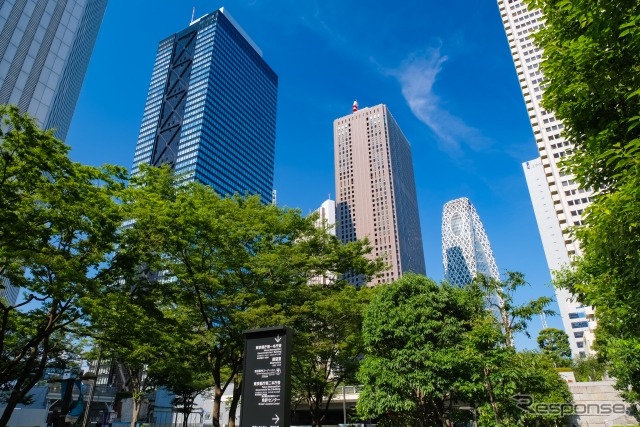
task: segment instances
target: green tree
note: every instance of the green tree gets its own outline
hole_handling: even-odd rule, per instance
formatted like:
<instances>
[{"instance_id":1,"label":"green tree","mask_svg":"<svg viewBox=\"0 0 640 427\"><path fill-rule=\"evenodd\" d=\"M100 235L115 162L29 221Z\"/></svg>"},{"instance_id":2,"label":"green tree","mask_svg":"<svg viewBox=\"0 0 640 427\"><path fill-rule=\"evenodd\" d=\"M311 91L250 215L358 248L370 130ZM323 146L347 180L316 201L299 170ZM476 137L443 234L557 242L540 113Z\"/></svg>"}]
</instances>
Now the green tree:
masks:
<instances>
[{"instance_id":1,"label":"green tree","mask_svg":"<svg viewBox=\"0 0 640 427\"><path fill-rule=\"evenodd\" d=\"M180 333L180 329L167 317L162 309L163 305L162 294L159 286L144 286L131 280L125 283L126 293L122 283L114 282L111 289L107 289L100 300L93 301L87 308L91 322L83 333L95 339L94 359L100 358L114 364L123 379L123 387L120 391L120 397L132 399L132 414L131 427L136 426L148 394L158 385L158 377L152 374L161 367L185 358L184 354L178 354L174 349L185 339Z\"/></svg>"},{"instance_id":2,"label":"green tree","mask_svg":"<svg viewBox=\"0 0 640 427\"><path fill-rule=\"evenodd\" d=\"M198 354L196 345L189 345L188 341L180 352L176 352L177 348L172 349L173 354L178 356L167 357L155 364L150 369L148 374L153 377L156 385L165 387L172 392L175 396L172 403L178 412L183 414L182 425L188 427L189 416L193 411L195 399L198 395L202 394L213 388L213 381L211 376L202 365L204 359Z\"/></svg>"},{"instance_id":3,"label":"green tree","mask_svg":"<svg viewBox=\"0 0 640 427\"><path fill-rule=\"evenodd\" d=\"M538 345L542 352L550 357L553 361L556 367L567 367L571 366L571 351L568 336L564 331L554 328L547 328L540 331L537 340Z\"/></svg>"},{"instance_id":4,"label":"green tree","mask_svg":"<svg viewBox=\"0 0 640 427\"><path fill-rule=\"evenodd\" d=\"M445 283L439 286L425 277L407 275L392 285L381 289L365 312L363 323L363 337L365 344L365 354L358 376L364 387L357 405L359 415L379 419L379 424L395 426L451 425L456 421L468 421L472 418L469 408L476 412L480 425L491 426L519 425L532 426L553 426L563 421L560 415L528 413L519 408L513 395L523 394L532 397L535 402L542 404L570 402L571 396L565 383L556 371L550 358L543 354L531 352L518 352L508 344L502 317L493 307L487 306L487 289L475 283L463 288L452 287ZM502 290L510 325L521 325L519 316L526 316L530 311L544 309L544 300L536 300L530 304L516 305L511 303L511 293Z\"/></svg>"},{"instance_id":5,"label":"green tree","mask_svg":"<svg viewBox=\"0 0 640 427\"><path fill-rule=\"evenodd\" d=\"M580 358L575 360L572 367L575 375L576 381L581 382L596 381L600 381L605 378L607 371L607 365L596 356L594 355L590 355L584 358Z\"/></svg>"},{"instance_id":6,"label":"green tree","mask_svg":"<svg viewBox=\"0 0 640 427\"><path fill-rule=\"evenodd\" d=\"M495 314L488 310L474 319L472 329L465 333L462 350L459 355L460 360L464 360L466 370L469 374L469 379L464 385L463 391L467 399L477 411L479 418L489 425L500 425L504 418L508 418L513 404L510 397L515 394L520 376L519 370L514 362L516 355L515 349L505 345L505 338ZM470 291L475 291L471 286Z\"/></svg>"},{"instance_id":7,"label":"green tree","mask_svg":"<svg viewBox=\"0 0 640 427\"><path fill-rule=\"evenodd\" d=\"M527 336L529 336L527 329L528 323L533 317L541 314L550 315L555 315L554 311L548 308L552 301L549 297L540 297L521 305L517 305L514 300L514 296L518 289L524 286L528 285L522 273L510 271L506 273L506 278L502 281L480 274L474 279L473 286L477 286L485 293L489 308L499 316L501 326L504 337L504 343L510 347L514 347L514 337L516 333L523 333Z\"/></svg>"},{"instance_id":8,"label":"green tree","mask_svg":"<svg viewBox=\"0 0 640 427\"><path fill-rule=\"evenodd\" d=\"M610 361L611 374L617 379L618 388L632 401L638 397L637 392L640 388L640 344L636 327L640 310L640 161L640 71L640 13L636 0L605 2L554 0L529 0L529 6L542 9L545 24L535 39L544 50L543 67L547 85L543 99L543 106L564 122L564 135L575 147L565 164L566 171L572 173L583 189L594 189L593 204L585 210L584 225L574 230L583 254L572 265L572 270L561 273L556 280L557 285L568 288L585 304L595 306L598 322L596 337L600 355Z\"/></svg>"},{"instance_id":9,"label":"green tree","mask_svg":"<svg viewBox=\"0 0 640 427\"><path fill-rule=\"evenodd\" d=\"M572 395L565 380L559 375L554 366L553 360L544 354L530 351L517 352L513 360L518 376L516 383L515 392L511 394L505 407L509 409L510 418L504 421L502 425L513 425L554 427L560 425L567 425L567 419L560 414L536 409L547 409L552 405L570 404L572 400ZM528 412L514 406L515 400L511 397L515 395L529 395L534 403Z\"/></svg>"},{"instance_id":10,"label":"green tree","mask_svg":"<svg viewBox=\"0 0 640 427\"><path fill-rule=\"evenodd\" d=\"M470 374L470 380L465 383L464 391L470 404L476 408L480 424L489 426L518 425L554 426L563 421L561 416L557 414L528 413L518 407L513 396L524 395L531 396L536 404L567 403L572 399L566 384L556 371L552 360L546 355L528 351L518 353L514 348L505 345L505 338L501 326L494 313L487 311L484 316L477 317L474 322L473 329L465 334L464 349L458 357L466 362L467 370Z\"/></svg>"},{"instance_id":11,"label":"green tree","mask_svg":"<svg viewBox=\"0 0 640 427\"><path fill-rule=\"evenodd\" d=\"M365 312L362 332L366 351L358 376L363 388L356 407L360 416L374 418L381 417L381 423L388 425L405 425L428 426L440 423L450 427L453 421L451 417L454 402L467 400L471 376L467 359L460 357L465 347L465 334L472 330L474 320L483 310L483 299L481 294L445 284L439 286L433 281L422 276L408 274L392 285L382 288Z\"/></svg>"},{"instance_id":12,"label":"green tree","mask_svg":"<svg viewBox=\"0 0 640 427\"><path fill-rule=\"evenodd\" d=\"M151 269L162 273L159 280L167 293L173 293L178 308L193 316L193 328L182 332L197 335L206 347L206 367L214 382L213 423L218 427L221 398L228 386L234 384L228 424L233 426L242 384L241 369L243 358L243 331L251 328L290 324L293 310L304 302L299 297L304 294L310 278L329 273L332 278L350 269L367 274L376 273L377 263L365 259L370 249L366 242L356 242L344 245L325 231L314 226L314 218L303 218L297 210L283 209L273 205L263 205L257 197L242 197L221 198L210 187L197 183L183 183L167 168L147 168L133 178L124 200L132 222L123 232L123 243L134 259L140 255L152 253L153 257L147 261ZM123 254L123 263L131 267L136 265ZM138 247L154 249L137 250Z\"/></svg>"},{"instance_id":13,"label":"green tree","mask_svg":"<svg viewBox=\"0 0 640 427\"><path fill-rule=\"evenodd\" d=\"M114 199L120 192L125 175L124 170L108 166L97 168L73 163L68 157L69 148L53 137L51 132L39 130L33 119L19 113L16 107L0 106L0 201L0 274L27 291L27 298L20 308L0 300L0 383L12 385L5 410L0 418L0 425L5 425L15 407L42 376L45 368L55 354L61 354L70 339L68 333L84 319L83 301L99 297L102 287L101 274L109 265L109 259L115 248L118 228L121 222L120 210Z\"/></svg>"},{"instance_id":14,"label":"green tree","mask_svg":"<svg viewBox=\"0 0 640 427\"><path fill-rule=\"evenodd\" d=\"M292 367L292 384L294 397L309 405L313 426L321 426L338 387L349 383L354 384L355 377L364 348L361 333L363 312L370 301L376 289L366 287L359 289L345 283L328 286L309 286L305 295L305 301L295 316L295 332Z\"/></svg>"}]
</instances>

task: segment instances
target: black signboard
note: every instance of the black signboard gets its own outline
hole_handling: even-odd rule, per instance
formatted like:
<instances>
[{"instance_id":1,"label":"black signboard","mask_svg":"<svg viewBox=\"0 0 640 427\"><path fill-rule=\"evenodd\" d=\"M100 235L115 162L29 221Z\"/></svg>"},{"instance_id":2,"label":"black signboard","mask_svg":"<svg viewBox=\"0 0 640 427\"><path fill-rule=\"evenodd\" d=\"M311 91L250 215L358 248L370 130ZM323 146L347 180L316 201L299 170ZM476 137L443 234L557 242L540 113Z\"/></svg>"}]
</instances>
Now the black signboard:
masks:
<instances>
[{"instance_id":1,"label":"black signboard","mask_svg":"<svg viewBox=\"0 0 640 427\"><path fill-rule=\"evenodd\" d=\"M242 427L290 427L290 363L292 339L291 330L285 327L272 327L245 331L245 353L243 377L243 385L240 422Z\"/></svg>"}]
</instances>

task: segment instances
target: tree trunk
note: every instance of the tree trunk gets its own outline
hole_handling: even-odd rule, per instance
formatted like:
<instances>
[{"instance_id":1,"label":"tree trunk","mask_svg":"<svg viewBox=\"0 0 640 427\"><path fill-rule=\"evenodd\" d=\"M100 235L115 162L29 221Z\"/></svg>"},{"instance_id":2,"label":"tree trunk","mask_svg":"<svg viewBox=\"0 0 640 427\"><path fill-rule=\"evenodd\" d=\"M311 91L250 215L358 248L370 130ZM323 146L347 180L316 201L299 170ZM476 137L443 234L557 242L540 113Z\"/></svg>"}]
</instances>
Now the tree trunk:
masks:
<instances>
[{"instance_id":1,"label":"tree trunk","mask_svg":"<svg viewBox=\"0 0 640 427\"><path fill-rule=\"evenodd\" d=\"M188 427L188 419L193 409L195 397L194 395L184 396L185 395L182 396L183 402L183 409L184 413L183 420L183 427Z\"/></svg>"},{"instance_id":2,"label":"tree trunk","mask_svg":"<svg viewBox=\"0 0 640 427\"><path fill-rule=\"evenodd\" d=\"M235 427L235 420L237 411L237 407L241 396L242 386L242 381L238 379L238 375L236 373L233 389L232 400L229 409L228 427Z\"/></svg>"},{"instance_id":3,"label":"tree trunk","mask_svg":"<svg viewBox=\"0 0 640 427\"><path fill-rule=\"evenodd\" d=\"M14 390L12 390L11 394L4 410L0 419L0 426L7 426L9 420L15 408L19 402L20 398Z\"/></svg>"},{"instance_id":4,"label":"tree trunk","mask_svg":"<svg viewBox=\"0 0 640 427\"><path fill-rule=\"evenodd\" d=\"M315 427L322 427L322 423L325 417L321 407L322 403L322 395L315 395L315 399L309 402L312 419L312 425Z\"/></svg>"},{"instance_id":5,"label":"tree trunk","mask_svg":"<svg viewBox=\"0 0 640 427\"><path fill-rule=\"evenodd\" d=\"M35 362L35 356L32 355L23 369L20 377L16 382L13 387L5 408L0 419L0 426L6 426L12 414L16 407L24 398L42 376L44 371L48 355L49 345L48 336L43 341L43 350L34 373L31 370ZM37 351L36 349L31 351Z\"/></svg>"},{"instance_id":6,"label":"tree trunk","mask_svg":"<svg viewBox=\"0 0 640 427\"><path fill-rule=\"evenodd\" d=\"M485 388L488 394L491 406L493 410L496 424L500 425L499 418L498 407L496 402L491 383L488 377L489 373L485 367L483 370L485 380L484 382Z\"/></svg>"},{"instance_id":7,"label":"tree trunk","mask_svg":"<svg viewBox=\"0 0 640 427\"><path fill-rule=\"evenodd\" d=\"M132 399L133 403L132 418L131 422L130 427L135 427L138 419L142 401L138 399L134 398Z\"/></svg>"},{"instance_id":8,"label":"tree trunk","mask_svg":"<svg viewBox=\"0 0 640 427\"><path fill-rule=\"evenodd\" d=\"M316 401L313 409L311 410L312 423L314 427L322 427L322 423L324 420L325 413L324 412L320 406L323 402L318 402Z\"/></svg>"},{"instance_id":9,"label":"tree trunk","mask_svg":"<svg viewBox=\"0 0 640 427\"><path fill-rule=\"evenodd\" d=\"M322 422L324 417L321 413L320 411L314 411L312 415L312 425L315 427L322 427Z\"/></svg>"},{"instance_id":10,"label":"tree trunk","mask_svg":"<svg viewBox=\"0 0 640 427\"><path fill-rule=\"evenodd\" d=\"M214 395L212 415L212 419L213 427L220 427L220 409L221 405L222 391L220 387L216 384L214 391Z\"/></svg>"}]
</instances>

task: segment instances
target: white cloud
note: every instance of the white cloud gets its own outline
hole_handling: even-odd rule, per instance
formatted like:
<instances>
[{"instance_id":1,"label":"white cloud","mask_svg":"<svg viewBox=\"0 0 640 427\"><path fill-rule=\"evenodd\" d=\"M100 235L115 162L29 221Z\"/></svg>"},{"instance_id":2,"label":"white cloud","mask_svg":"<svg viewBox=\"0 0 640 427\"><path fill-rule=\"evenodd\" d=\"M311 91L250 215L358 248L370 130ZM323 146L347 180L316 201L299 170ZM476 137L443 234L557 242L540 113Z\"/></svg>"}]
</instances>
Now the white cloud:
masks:
<instances>
[{"instance_id":1,"label":"white cloud","mask_svg":"<svg viewBox=\"0 0 640 427\"><path fill-rule=\"evenodd\" d=\"M463 120L449 112L443 107L439 96L434 93L434 86L438 75L442 70L442 65L448 60L446 56L442 55L439 48L432 48L425 52L415 53L411 55L395 70L390 73L396 77L401 85L402 94L410 107L414 115L431 129L438 139L440 147L454 155L462 154L463 147L466 146L474 150L479 150L486 147L489 141L476 129L466 124Z\"/></svg>"}]
</instances>

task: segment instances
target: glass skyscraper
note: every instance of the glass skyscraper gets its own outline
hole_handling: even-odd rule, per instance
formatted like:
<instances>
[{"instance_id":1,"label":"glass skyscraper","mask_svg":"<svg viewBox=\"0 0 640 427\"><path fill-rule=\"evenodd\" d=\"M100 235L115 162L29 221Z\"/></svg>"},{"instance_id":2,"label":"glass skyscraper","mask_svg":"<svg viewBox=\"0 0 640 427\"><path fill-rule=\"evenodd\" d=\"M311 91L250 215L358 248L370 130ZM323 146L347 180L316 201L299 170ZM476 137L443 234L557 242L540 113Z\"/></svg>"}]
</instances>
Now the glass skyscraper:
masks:
<instances>
[{"instance_id":1,"label":"glass skyscraper","mask_svg":"<svg viewBox=\"0 0 640 427\"><path fill-rule=\"evenodd\" d=\"M4 304L14 305L17 303L19 295L19 288L12 285L6 277L0 276L0 299L4 300Z\"/></svg>"},{"instance_id":2,"label":"glass skyscraper","mask_svg":"<svg viewBox=\"0 0 640 427\"><path fill-rule=\"evenodd\" d=\"M450 283L461 286L471 283L478 273L493 279L500 280L499 273L488 238L478 214L468 198L461 198L449 202L444 205L442 221L442 244L445 279Z\"/></svg>"},{"instance_id":3,"label":"glass skyscraper","mask_svg":"<svg viewBox=\"0 0 640 427\"><path fill-rule=\"evenodd\" d=\"M108 0L8 0L0 2L0 104L14 104L37 119L40 125L46 129L56 128L55 137L65 140L89 61Z\"/></svg>"},{"instance_id":4,"label":"glass skyscraper","mask_svg":"<svg viewBox=\"0 0 640 427\"><path fill-rule=\"evenodd\" d=\"M15 104L23 112L35 118L43 129L55 129L54 135L63 141L66 137L108 0L1 0L0 5L0 104ZM19 297L19 289L11 285L7 279L0 276L0 298L14 305Z\"/></svg>"},{"instance_id":5,"label":"glass skyscraper","mask_svg":"<svg viewBox=\"0 0 640 427\"><path fill-rule=\"evenodd\" d=\"M265 203L270 201L273 185L278 77L265 61L260 50L226 11L221 8L194 21L185 29L161 41L158 48L132 168L132 173L136 174L141 164L161 165L167 164L188 180L195 180L213 187L220 195L241 194L259 194Z\"/></svg>"}]
</instances>

